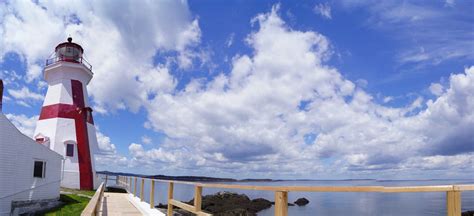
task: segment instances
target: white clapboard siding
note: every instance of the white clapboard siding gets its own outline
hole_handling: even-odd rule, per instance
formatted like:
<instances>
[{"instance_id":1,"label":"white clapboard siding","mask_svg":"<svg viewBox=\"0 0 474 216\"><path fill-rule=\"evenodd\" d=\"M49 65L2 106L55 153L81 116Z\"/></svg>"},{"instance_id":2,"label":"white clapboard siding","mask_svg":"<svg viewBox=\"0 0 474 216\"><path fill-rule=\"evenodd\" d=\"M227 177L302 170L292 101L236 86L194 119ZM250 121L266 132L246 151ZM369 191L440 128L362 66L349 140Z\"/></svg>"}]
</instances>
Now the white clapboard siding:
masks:
<instances>
[{"instance_id":1,"label":"white clapboard siding","mask_svg":"<svg viewBox=\"0 0 474 216\"><path fill-rule=\"evenodd\" d=\"M11 201L25 201L47 199L54 199L59 197L61 174L62 156L51 150L47 147L37 143L31 138L23 134L8 120L4 114L0 112L0 215L9 215L11 210ZM45 178L33 178L34 160L41 160L46 162Z\"/></svg>"}]
</instances>

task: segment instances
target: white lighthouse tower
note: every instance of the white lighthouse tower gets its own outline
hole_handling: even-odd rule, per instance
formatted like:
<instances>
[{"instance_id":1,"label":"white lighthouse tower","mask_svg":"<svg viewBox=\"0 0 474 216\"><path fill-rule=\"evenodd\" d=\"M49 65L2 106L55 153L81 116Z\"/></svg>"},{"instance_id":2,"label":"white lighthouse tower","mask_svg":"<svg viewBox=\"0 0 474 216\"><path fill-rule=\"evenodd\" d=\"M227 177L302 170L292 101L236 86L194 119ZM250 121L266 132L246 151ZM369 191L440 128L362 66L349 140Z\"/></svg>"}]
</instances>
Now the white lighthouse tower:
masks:
<instances>
[{"instance_id":1,"label":"white lighthouse tower","mask_svg":"<svg viewBox=\"0 0 474 216\"><path fill-rule=\"evenodd\" d=\"M94 189L97 183L94 165L94 152L97 148L97 140L96 133L92 116L92 110L89 106L86 87L93 76L90 64L85 61L83 57L83 48L78 44L72 42L72 38L69 37L67 42L62 43L56 46L54 57L47 60L44 72L44 78L48 84L48 88L39 119L35 131L35 140L39 143L46 146L64 156L63 171L61 185L63 187L89 190Z\"/></svg>"}]
</instances>

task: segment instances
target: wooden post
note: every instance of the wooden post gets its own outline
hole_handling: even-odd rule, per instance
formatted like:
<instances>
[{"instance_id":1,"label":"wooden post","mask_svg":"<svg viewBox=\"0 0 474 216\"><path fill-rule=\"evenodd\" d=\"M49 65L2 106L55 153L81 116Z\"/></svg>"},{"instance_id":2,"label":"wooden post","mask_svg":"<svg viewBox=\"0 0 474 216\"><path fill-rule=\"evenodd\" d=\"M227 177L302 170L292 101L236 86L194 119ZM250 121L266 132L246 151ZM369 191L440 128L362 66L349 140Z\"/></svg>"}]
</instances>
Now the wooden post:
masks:
<instances>
[{"instance_id":1,"label":"wooden post","mask_svg":"<svg viewBox=\"0 0 474 216\"><path fill-rule=\"evenodd\" d=\"M144 178L142 178L141 181L140 197L140 200L143 201L144 199Z\"/></svg>"},{"instance_id":2,"label":"wooden post","mask_svg":"<svg viewBox=\"0 0 474 216\"><path fill-rule=\"evenodd\" d=\"M169 182L168 189L168 205L167 214L168 216L172 216L173 214L173 204L172 206L171 201L173 198L173 188L174 184L173 182Z\"/></svg>"},{"instance_id":3,"label":"wooden post","mask_svg":"<svg viewBox=\"0 0 474 216\"><path fill-rule=\"evenodd\" d=\"M194 202L194 206L196 211L201 211L202 195L202 187L200 186L195 186Z\"/></svg>"},{"instance_id":4,"label":"wooden post","mask_svg":"<svg viewBox=\"0 0 474 216\"><path fill-rule=\"evenodd\" d=\"M137 177L135 177L134 182L134 196L136 196L137 192Z\"/></svg>"},{"instance_id":5,"label":"wooden post","mask_svg":"<svg viewBox=\"0 0 474 216\"><path fill-rule=\"evenodd\" d=\"M447 216L461 216L461 192L459 191L447 191L446 201L447 205Z\"/></svg>"},{"instance_id":6,"label":"wooden post","mask_svg":"<svg viewBox=\"0 0 474 216\"><path fill-rule=\"evenodd\" d=\"M105 178L105 185L107 185L108 177L108 175L106 175Z\"/></svg>"},{"instance_id":7,"label":"wooden post","mask_svg":"<svg viewBox=\"0 0 474 216\"><path fill-rule=\"evenodd\" d=\"M132 177L128 177L129 181L129 189L128 187L130 193L132 189Z\"/></svg>"},{"instance_id":8,"label":"wooden post","mask_svg":"<svg viewBox=\"0 0 474 216\"><path fill-rule=\"evenodd\" d=\"M275 216L288 216L288 205L287 207L288 201L288 192L284 191L276 191L275 194Z\"/></svg>"},{"instance_id":9,"label":"wooden post","mask_svg":"<svg viewBox=\"0 0 474 216\"><path fill-rule=\"evenodd\" d=\"M155 190L155 182L152 178L151 180L151 184L150 188L151 186L150 193L150 208L152 209L154 208L154 204Z\"/></svg>"}]
</instances>

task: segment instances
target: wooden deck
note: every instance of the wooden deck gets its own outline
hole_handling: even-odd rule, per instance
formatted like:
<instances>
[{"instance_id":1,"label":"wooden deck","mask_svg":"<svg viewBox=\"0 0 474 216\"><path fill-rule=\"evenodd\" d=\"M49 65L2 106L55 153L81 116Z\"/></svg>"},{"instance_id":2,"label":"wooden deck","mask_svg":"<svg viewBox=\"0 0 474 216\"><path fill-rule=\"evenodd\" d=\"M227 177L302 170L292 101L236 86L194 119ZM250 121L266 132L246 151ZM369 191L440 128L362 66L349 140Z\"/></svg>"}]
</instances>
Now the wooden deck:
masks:
<instances>
[{"instance_id":1,"label":"wooden deck","mask_svg":"<svg viewBox=\"0 0 474 216\"><path fill-rule=\"evenodd\" d=\"M130 195L126 193L113 193L105 192L102 200L100 204L99 210L97 215L101 215L108 216L106 215L115 216L125 215L129 216L142 215L142 214L130 201L128 197Z\"/></svg>"}]
</instances>

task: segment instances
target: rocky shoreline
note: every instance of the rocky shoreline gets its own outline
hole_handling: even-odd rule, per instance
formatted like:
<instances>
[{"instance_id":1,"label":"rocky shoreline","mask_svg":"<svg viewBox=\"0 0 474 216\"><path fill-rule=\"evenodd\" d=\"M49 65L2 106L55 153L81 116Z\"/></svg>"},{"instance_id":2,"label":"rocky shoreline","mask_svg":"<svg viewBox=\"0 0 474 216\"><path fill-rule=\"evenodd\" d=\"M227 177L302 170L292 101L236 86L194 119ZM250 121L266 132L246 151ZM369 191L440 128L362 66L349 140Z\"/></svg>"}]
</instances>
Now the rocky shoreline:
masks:
<instances>
[{"instance_id":1,"label":"rocky shoreline","mask_svg":"<svg viewBox=\"0 0 474 216\"><path fill-rule=\"evenodd\" d=\"M275 203L270 201L263 198L251 199L245 194L241 194L229 192L220 192L210 195L206 195L202 197L202 210L206 212L211 213L216 216L256 216L258 212L271 207ZM305 198L300 198L293 203L289 203L289 206L304 206L310 202ZM177 215L187 216L191 216L195 214L184 211L180 209L176 208ZM166 209L168 205L160 204L156 206L157 208ZM184 202L188 204L193 205L194 199Z\"/></svg>"},{"instance_id":2,"label":"rocky shoreline","mask_svg":"<svg viewBox=\"0 0 474 216\"><path fill-rule=\"evenodd\" d=\"M202 210L208 213L210 213L216 216L257 216L257 213L264 210L269 208L276 203L263 198L251 199L246 195L230 192L220 192L210 195L206 195L202 197ZM288 206L303 206L307 205L310 201L305 198L299 198L292 203L288 203ZM193 216L195 215L184 210L174 207L174 216ZM462 216L474 216L474 211L466 211L462 212ZM160 204L155 207L164 211L167 209L167 204ZM191 205L195 204L194 203L194 198L184 203Z\"/></svg>"},{"instance_id":3,"label":"rocky shoreline","mask_svg":"<svg viewBox=\"0 0 474 216\"><path fill-rule=\"evenodd\" d=\"M462 212L461 216L474 216L474 210L470 210L472 211L468 211Z\"/></svg>"}]
</instances>

